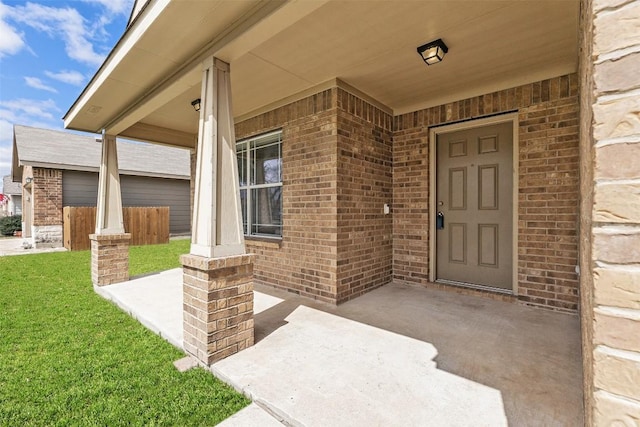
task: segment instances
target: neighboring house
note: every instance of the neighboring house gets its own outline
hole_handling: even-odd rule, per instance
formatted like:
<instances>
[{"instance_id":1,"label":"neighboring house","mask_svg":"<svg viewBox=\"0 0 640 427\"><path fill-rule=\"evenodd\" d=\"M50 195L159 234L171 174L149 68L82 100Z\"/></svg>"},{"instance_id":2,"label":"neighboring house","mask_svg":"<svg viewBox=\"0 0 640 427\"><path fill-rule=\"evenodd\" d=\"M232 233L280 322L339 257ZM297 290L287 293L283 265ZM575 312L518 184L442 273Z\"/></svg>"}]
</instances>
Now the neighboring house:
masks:
<instances>
[{"instance_id":1,"label":"neighboring house","mask_svg":"<svg viewBox=\"0 0 640 427\"><path fill-rule=\"evenodd\" d=\"M3 205L3 210L5 214L9 216L14 215L22 215L22 188L20 182L13 182L11 175L3 176L3 193L7 198L6 202Z\"/></svg>"},{"instance_id":2,"label":"neighboring house","mask_svg":"<svg viewBox=\"0 0 640 427\"><path fill-rule=\"evenodd\" d=\"M354 298L391 280L470 293L581 315L584 358L586 423L606 425L617 420L637 420L640 408L637 380L640 376L640 203L638 199L640 123L637 119L640 53L638 2L577 0L541 2L415 1L198 1L137 1L125 34L64 118L68 128L180 146L198 150L193 238L190 255L182 258L186 280L194 286L214 268L219 275L253 271L255 281L335 304ZM238 306L222 305L234 330L210 332L217 326L188 317L223 319L185 308L185 349L207 364L253 343L249 285L230 289ZM127 239L116 227L117 213L111 213L96 237L94 254L98 259L112 241L124 247ZM94 283L101 285L117 280L112 271L95 270ZM101 158L106 167L114 163L111 151ZM442 38L448 46L422 47ZM115 203L119 196L113 192L100 196ZM202 294L215 300L224 291L208 292Z\"/></svg>"},{"instance_id":3,"label":"neighboring house","mask_svg":"<svg viewBox=\"0 0 640 427\"><path fill-rule=\"evenodd\" d=\"M96 206L98 190L98 175L102 146L100 140L94 137L67 132L14 125L12 177L24 191L23 212L23 236L32 239L35 246L62 246L63 220L63 206ZM118 150L123 153L120 168L123 199L123 206L170 206L170 234L182 234L190 232L190 173L189 152L184 149L148 144L118 141Z\"/></svg>"}]
</instances>

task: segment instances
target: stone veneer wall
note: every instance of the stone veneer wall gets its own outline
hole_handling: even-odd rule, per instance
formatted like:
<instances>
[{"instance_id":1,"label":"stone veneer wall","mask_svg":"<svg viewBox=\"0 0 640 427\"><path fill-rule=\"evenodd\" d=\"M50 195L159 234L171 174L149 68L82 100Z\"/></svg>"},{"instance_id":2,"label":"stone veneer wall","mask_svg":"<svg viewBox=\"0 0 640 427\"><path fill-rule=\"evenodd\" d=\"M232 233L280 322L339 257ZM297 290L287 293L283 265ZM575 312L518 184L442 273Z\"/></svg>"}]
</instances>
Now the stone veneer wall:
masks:
<instances>
[{"instance_id":1,"label":"stone veneer wall","mask_svg":"<svg viewBox=\"0 0 640 427\"><path fill-rule=\"evenodd\" d=\"M392 217L383 213L384 202L390 204L392 199L391 156L391 116L359 98L339 88L333 88L236 124L236 139L240 139L281 128L283 132L283 235L281 241L251 238L246 241L248 251L255 254L254 281L286 289L302 295L333 303L343 302L391 280L392 244Z\"/></svg>"},{"instance_id":2,"label":"stone veneer wall","mask_svg":"<svg viewBox=\"0 0 640 427\"><path fill-rule=\"evenodd\" d=\"M581 138L583 211L581 240L583 249L581 287L585 397L585 420L588 425L602 426L619 425L640 425L640 167L640 73L640 36L640 1L625 1L583 0L581 27L581 73L583 90L581 100Z\"/></svg>"},{"instance_id":3,"label":"stone veneer wall","mask_svg":"<svg viewBox=\"0 0 640 427\"><path fill-rule=\"evenodd\" d=\"M579 197L578 104L578 75L572 74L533 83L394 117L393 154L393 276L396 280L427 285L429 276L429 141L429 127L496 114L517 111L519 123L518 278L518 299L527 304L574 312L578 309L578 278L575 269L578 263L578 201Z\"/></svg>"},{"instance_id":4,"label":"stone veneer wall","mask_svg":"<svg viewBox=\"0 0 640 427\"><path fill-rule=\"evenodd\" d=\"M32 237L36 247L51 246L55 247L62 246L63 240L62 187L62 171L57 169L47 169L34 167L32 170L33 175L32 188L32 204L33 208L32 227Z\"/></svg>"}]
</instances>

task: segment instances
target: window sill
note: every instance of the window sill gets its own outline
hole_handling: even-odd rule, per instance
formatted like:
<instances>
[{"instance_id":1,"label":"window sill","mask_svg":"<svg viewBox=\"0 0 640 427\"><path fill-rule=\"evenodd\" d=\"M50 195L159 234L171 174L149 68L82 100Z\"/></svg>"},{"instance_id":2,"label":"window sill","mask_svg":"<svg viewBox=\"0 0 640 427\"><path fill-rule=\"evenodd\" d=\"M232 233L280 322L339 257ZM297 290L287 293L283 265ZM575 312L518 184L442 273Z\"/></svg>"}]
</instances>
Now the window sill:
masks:
<instances>
[{"instance_id":1,"label":"window sill","mask_svg":"<svg viewBox=\"0 0 640 427\"><path fill-rule=\"evenodd\" d=\"M274 238L255 236L245 236L245 241L248 245L265 248L270 248L277 249L281 248L282 244L282 238Z\"/></svg>"}]
</instances>

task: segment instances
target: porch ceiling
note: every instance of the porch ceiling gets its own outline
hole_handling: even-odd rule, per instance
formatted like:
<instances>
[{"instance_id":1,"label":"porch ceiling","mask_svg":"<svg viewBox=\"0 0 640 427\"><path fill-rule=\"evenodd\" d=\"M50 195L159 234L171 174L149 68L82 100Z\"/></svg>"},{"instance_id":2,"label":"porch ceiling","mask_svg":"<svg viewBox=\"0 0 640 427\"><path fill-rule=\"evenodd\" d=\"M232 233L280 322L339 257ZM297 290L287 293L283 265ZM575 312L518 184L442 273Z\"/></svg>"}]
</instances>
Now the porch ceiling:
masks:
<instances>
[{"instance_id":1,"label":"porch ceiling","mask_svg":"<svg viewBox=\"0 0 640 427\"><path fill-rule=\"evenodd\" d=\"M533 1L339 1L335 0L264 2L256 0L218 1L157 0L151 2L132 25L105 64L65 117L65 127L94 132L103 129L130 137L180 145L192 145L197 131L198 116L189 103L200 96L200 60L210 53L231 64L234 115L238 118L247 117L269 108L280 100L338 78L389 107L397 114L576 71L579 0ZM427 68L416 52L416 46L441 37L451 49L442 63Z\"/></svg>"}]
</instances>

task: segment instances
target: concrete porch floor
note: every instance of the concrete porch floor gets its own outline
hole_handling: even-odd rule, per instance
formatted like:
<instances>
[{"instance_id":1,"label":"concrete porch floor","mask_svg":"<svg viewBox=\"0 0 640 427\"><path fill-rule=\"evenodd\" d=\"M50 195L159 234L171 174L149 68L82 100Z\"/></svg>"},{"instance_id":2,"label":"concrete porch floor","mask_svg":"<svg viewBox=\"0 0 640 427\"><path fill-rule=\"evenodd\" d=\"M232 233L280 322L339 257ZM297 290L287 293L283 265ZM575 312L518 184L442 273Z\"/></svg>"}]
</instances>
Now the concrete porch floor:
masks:
<instances>
[{"instance_id":1,"label":"concrete porch floor","mask_svg":"<svg viewBox=\"0 0 640 427\"><path fill-rule=\"evenodd\" d=\"M414 286L391 283L336 308L264 286L255 286L255 346L211 366L213 373L253 399L256 404L226 421L224 425L253 425L265 416L261 408L288 425L320 425L535 426L582 426L582 380L579 318L575 316L536 309L515 304ZM115 302L157 333L180 348L182 339L182 312L181 271L177 269L97 289L99 293Z\"/></svg>"}]
</instances>

